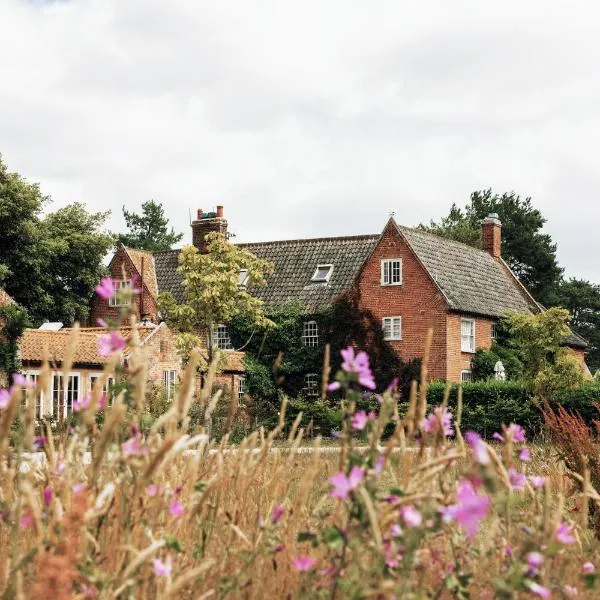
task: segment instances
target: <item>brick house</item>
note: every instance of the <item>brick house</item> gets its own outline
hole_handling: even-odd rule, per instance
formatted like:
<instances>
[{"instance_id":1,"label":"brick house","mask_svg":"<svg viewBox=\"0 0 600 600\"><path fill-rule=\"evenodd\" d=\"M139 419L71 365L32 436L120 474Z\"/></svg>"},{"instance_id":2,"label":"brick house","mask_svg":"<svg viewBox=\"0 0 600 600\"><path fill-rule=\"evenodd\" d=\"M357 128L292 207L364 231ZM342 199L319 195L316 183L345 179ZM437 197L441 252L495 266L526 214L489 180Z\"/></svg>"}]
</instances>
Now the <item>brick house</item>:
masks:
<instances>
[{"instance_id":1,"label":"brick house","mask_svg":"<svg viewBox=\"0 0 600 600\"><path fill-rule=\"evenodd\" d=\"M380 233L369 235L261 242L239 245L261 258L271 262L275 268L265 287L252 291L265 302L266 312L290 300L300 300L306 312L303 340L308 345L319 344L318 324L310 317L320 312L345 294L356 294L361 307L369 311L380 321L385 337L403 360L422 356L427 329L434 328L430 372L432 378L454 381L469 381L471 374L471 357L478 348L490 348L495 336L496 322L508 311L537 312L543 309L527 291L501 257L501 224L496 215L491 215L482 222L483 249L479 249L415 229L399 226L392 217ZM141 253L120 247L111 264L112 277L122 278L119 274L124 268L127 278L133 271L139 274L147 292L139 301L139 313L152 321L159 322L158 311L152 301L157 292L170 291L178 301L184 300L181 279L177 271L179 250L153 253ZM205 236L214 230L227 234L228 224L220 205L215 212L205 213L200 209L192 226L192 242L201 252L205 251ZM585 340L572 333L564 342L584 364ZM93 318L106 315L110 308L96 298L92 313ZM225 323L218 332L218 346L228 349L230 345Z\"/></svg>"}]
</instances>

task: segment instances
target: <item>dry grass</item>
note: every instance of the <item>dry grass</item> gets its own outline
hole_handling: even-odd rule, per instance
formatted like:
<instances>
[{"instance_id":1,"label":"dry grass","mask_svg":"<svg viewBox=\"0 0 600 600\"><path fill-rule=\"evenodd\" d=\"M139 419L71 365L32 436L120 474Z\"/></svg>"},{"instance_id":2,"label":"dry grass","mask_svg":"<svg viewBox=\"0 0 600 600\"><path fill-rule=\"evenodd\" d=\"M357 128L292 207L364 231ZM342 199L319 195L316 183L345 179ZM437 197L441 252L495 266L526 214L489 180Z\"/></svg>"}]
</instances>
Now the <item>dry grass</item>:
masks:
<instances>
[{"instance_id":1,"label":"dry grass","mask_svg":"<svg viewBox=\"0 0 600 600\"><path fill-rule=\"evenodd\" d=\"M594 590L586 592L580 566L588 559L600 565L600 552L594 536L576 510L595 493L590 486L583 495L565 475L565 468L548 447L535 448L526 472L548 477L543 490L511 491L505 483L506 469L514 463L510 448L498 447L506 456L485 468L475 465L461 438L453 445L438 437L422 439L416 450L406 444L425 412L424 395L413 394L412 422L398 422L393 439L383 442L378 438L389 416L383 413L372 425L366 455L386 457L384 472L356 490L351 504L330 497L327 479L357 457L348 435L334 452L303 452L302 429L294 428L286 442L279 440L281 430L256 432L237 446L209 443L201 427L197 436L188 436L184 417L192 401L211 402L206 393L198 401L192 397L193 358L173 408L142 436L124 426L138 425L145 412L144 361L133 357L133 403L125 407L122 396L108 409L103 427L97 427L93 415L103 381L99 381L89 409L81 415L74 432L55 438L48 429L43 463L27 463L27 453L33 450L33 419L25 414L26 429L12 446L7 439L23 390L14 388L10 407L0 414L0 511L0 586L5 598L243 598L247 599L324 597L373 598L467 597L467 588L472 598L518 597L523 557L530 550L544 551L547 563L537 579L562 598L565 583L579 588L578 598L597 597ZM494 492L494 508L477 537L468 543L457 526L440 522L439 507L454 503L457 478L478 474ZM400 521L399 506L416 505L426 520L422 529L406 530L403 550L407 565L389 569L384 563L390 526ZM569 516L579 523L576 543L564 548L552 541L556 524ZM314 547L297 537L303 531L319 536L343 531L344 539ZM320 561L318 570L300 573L292 565L293 557L308 554ZM170 576L156 575L153 562L156 557L173 564ZM127 456L122 444L134 438L141 444L139 450ZM286 512L278 523L271 522L273 507L283 504ZM400 505L391 504L385 497L402 490ZM181 515L172 514L174 500L182 506ZM287 450L272 451L275 440ZM513 559L506 555L505 545L512 547ZM31 407L35 390L27 390Z\"/></svg>"}]
</instances>

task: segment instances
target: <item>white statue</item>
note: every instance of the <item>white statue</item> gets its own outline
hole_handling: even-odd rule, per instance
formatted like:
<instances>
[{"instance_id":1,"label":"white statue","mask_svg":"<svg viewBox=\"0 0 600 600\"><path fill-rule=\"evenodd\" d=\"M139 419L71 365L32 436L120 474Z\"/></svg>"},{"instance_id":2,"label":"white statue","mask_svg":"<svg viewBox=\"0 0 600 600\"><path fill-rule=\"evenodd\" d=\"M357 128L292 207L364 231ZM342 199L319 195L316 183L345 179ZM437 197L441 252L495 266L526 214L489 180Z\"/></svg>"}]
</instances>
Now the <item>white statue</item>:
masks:
<instances>
[{"instance_id":1,"label":"white statue","mask_svg":"<svg viewBox=\"0 0 600 600\"><path fill-rule=\"evenodd\" d=\"M501 360L497 361L494 367L494 379L498 381L505 381L506 379L506 373L505 368Z\"/></svg>"}]
</instances>

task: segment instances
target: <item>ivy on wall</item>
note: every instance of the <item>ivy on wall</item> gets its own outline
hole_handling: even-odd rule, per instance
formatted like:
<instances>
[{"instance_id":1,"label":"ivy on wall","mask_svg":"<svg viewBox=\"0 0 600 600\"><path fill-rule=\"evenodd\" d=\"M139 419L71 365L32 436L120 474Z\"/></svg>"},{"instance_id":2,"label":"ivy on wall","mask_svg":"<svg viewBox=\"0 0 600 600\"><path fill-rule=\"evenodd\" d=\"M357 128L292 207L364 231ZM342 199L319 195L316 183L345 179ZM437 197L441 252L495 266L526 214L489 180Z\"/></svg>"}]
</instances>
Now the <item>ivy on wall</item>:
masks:
<instances>
[{"instance_id":1,"label":"ivy on wall","mask_svg":"<svg viewBox=\"0 0 600 600\"><path fill-rule=\"evenodd\" d=\"M0 376L8 379L11 374L19 371L21 366L20 363L18 349L18 341L25 329L29 324L27 311L16 304L10 304L0 308Z\"/></svg>"}]
</instances>

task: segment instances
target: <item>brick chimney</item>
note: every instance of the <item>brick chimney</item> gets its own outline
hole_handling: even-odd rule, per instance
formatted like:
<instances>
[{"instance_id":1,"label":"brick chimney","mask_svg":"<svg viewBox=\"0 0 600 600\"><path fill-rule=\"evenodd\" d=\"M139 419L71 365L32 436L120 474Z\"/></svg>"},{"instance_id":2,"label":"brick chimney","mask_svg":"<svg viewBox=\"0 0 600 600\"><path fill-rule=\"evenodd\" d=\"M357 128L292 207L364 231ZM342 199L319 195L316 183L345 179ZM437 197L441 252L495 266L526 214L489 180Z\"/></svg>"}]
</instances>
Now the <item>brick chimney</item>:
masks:
<instances>
[{"instance_id":1,"label":"brick chimney","mask_svg":"<svg viewBox=\"0 0 600 600\"><path fill-rule=\"evenodd\" d=\"M220 232L227 236L227 221L223 216L223 206L216 206L216 212L204 212L199 208L197 212L197 219L192 222L193 244L201 253L207 253L207 244L205 239L206 235L212 232Z\"/></svg>"},{"instance_id":2,"label":"brick chimney","mask_svg":"<svg viewBox=\"0 0 600 600\"><path fill-rule=\"evenodd\" d=\"M501 257L501 222L497 213L490 213L482 222L482 244L483 250L487 251L495 260Z\"/></svg>"}]
</instances>

